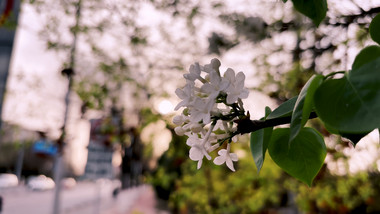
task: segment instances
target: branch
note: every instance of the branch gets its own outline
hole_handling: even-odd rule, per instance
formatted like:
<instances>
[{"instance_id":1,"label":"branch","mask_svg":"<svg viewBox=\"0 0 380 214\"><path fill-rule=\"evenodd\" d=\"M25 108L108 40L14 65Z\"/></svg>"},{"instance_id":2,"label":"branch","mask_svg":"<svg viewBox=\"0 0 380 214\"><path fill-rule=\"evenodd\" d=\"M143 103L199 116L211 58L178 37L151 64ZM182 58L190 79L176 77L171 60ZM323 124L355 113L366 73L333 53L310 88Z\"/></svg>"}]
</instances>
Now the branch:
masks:
<instances>
[{"instance_id":1,"label":"branch","mask_svg":"<svg viewBox=\"0 0 380 214\"><path fill-rule=\"evenodd\" d=\"M262 129L269 127L277 126L279 125L290 124L291 120L291 116L286 116L288 117L283 117L266 120L250 120L249 118L236 121L237 125L238 123L237 130L237 134L244 134L253 132ZM318 117L316 113L312 111L308 119L312 119Z\"/></svg>"},{"instance_id":2,"label":"branch","mask_svg":"<svg viewBox=\"0 0 380 214\"><path fill-rule=\"evenodd\" d=\"M330 19L327 19L325 23L327 22L329 25L334 26L338 26L347 27L352 23L356 22L357 24L359 19L369 15L370 16L374 16L372 15L380 13L380 7L374 7L367 11L364 10L358 6L360 10L360 13L356 14L348 15L344 15L338 18L340 19L336 20L332 21L334 22L330 22Z\"/></svg>"}]
</instances>

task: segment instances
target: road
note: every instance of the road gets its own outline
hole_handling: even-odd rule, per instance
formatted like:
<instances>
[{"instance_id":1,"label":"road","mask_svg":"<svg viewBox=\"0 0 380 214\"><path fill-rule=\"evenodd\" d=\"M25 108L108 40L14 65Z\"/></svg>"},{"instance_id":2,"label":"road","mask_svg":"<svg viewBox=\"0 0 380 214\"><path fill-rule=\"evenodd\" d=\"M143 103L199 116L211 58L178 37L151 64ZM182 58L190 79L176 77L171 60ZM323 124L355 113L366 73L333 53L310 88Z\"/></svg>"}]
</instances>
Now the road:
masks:
<instances>
[{"instance_id":1,"label":"road","mask_svg":"<svg viewBox=\"0 0 380 214\"><path fill-rule=\"evenodd\" d=\"M132 209L133 205L148 187L145 186L136 187L123 192L116 198L112 198L112 192L116 185L109 181L104 181L102 182L79 182L75 187L68 189L63 189L61 193L60 208L60 214L100 214L123 213L129 213L128 209ZM30 190L24 186L19 186L19 187L7 189L0 189L0 194L3 198L3 212L0 214L23 214L27 213L36 214L51 214L53 209L54 190L40 191L34 191Z\"/></svg>"}]
</instances>

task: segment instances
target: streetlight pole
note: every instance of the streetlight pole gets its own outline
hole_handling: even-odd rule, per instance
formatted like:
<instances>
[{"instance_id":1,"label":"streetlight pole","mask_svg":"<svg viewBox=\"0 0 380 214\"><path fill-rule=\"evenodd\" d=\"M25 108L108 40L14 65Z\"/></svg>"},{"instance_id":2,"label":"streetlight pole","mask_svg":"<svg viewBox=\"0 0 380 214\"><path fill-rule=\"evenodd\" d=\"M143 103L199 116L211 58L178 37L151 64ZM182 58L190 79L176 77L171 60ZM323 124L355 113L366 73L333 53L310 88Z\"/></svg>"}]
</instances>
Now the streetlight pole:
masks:
<instances>
[{"instance_id":1,"label":"streetlight pole","mask_svg":"<svg viewBox=\"0 0 380 214\"><path fill-rule=\"evenodd\" d=\"M61 135L57 142L58 146L58 152L55 158L54 175L55 184L56 184L54 193L53 210L53 214L60 214L60 201L61 183L63 167L64 146L66 138L66 128L68 117L70 100L70 96L73 83L73 79L75 63L75 54L77 42L77 34L79 26L79 22L81 13L80 14L81 8L81 0L77 0L76 9L75 19L76 21L73 32L73 42L71 47L69 68L66 68L61 71L62 75L66 76L68 79L68 83L67 92L65 98L65 109L64 118Z\"/></svg>"}]
</instances>

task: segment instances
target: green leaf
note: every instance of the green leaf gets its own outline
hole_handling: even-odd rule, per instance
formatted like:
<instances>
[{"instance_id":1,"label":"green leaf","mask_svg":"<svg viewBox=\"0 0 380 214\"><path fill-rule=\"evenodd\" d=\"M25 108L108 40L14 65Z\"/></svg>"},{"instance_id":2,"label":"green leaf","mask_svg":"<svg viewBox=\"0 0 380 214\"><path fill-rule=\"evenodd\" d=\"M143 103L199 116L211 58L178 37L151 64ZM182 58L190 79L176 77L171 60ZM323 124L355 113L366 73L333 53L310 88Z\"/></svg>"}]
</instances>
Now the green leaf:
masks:
<instances>
[{"instance_id":1,"label":"green leaf","mask_svg":"<svg viewBox=\"0 0 380 214\"><path fill-rule=\"evenodd\" d=\"M292 0L294 6L296 10L300 12L311 19L316 26L320 26L319 25L325 17L326 16L327 8L327 1L325 0Z\"/></svg>"},{"instance_id":2,"label":"green leaf","mask_svg":"<svg viewBox=\"0 0 380 214\"><path fill-rule=\"evenodd\" d=\"M290 99L283 103L272 112L266 119L272 119L284 117L291 116L296 102L297 100L297 96Z\"/></svg>"},{"instance_id":3,"label":"green leaf","mask_svg":"<svg viewBox=\"0 0 380 214\"><path fill-rule=\"evenodd\" d=\"M355 134L345 133L341 133L340 135L345 138L351 141L352 145L355 147L358 142L364 137L370 133L363 133Z\"/></svg>"},{"instance_id":4,"label":"green leaf","mask_svg":"<svg viewBox=\"0 0 380 214\"><path fill-rule=\"evenodd\" d=\"M302 129L289 147L287 142L288 142L290 135L290 128L279 128L274 130L268 147L269 153L274 162L290 175L311 186L313 180L323 165L326 155L326 148L322 135L312 128L304 128Z\"/></svg>"},{"instance_id":5,"label":"green leaf","mask_svg":"<svg viewBox=\"0 0 380 214\"><path fill-rule=\"evenodd\" d=\"M266 119L267 116L271 114L272 111L271 111L270 107L266 106L265 109L265 115L264 119Z\"/></svg>"},{"instance_id":6,"label":"green leaf","mask_svg":"<svg viewBox=\"0 0 380 214\"><path fill-rule=\"evenodd\" d=\"M380 14L376 15L374 19L372 21L369 27L370 35L373 40L379 44L380 44Z\"/></svg>"},{"instance_id":7,"label":"green leaf","mask_svg":"<svg viewBox=\"0 0 380 214\"><path fill-rule=\"evenodd\" d=\"M325 127L330 133L340 135L340 136L345 138L351 141L352 145L355 147L358 142L364 137L369 134L369 132L354 134L350 133L346 133L340 132L337 130L330 127L326 124L325 123Z\"/></svg>"},{"instance_id":8,"label":"green leaf","mask_svg":"<svg viewBox=\"0 0 380 214\"><path fill-rule=\"evenodd\" d=\"M357 69L363 65L372 61L380 57L380 46L374 45L370 46L369 46L361 50L354 60L352 67L352 69Z\"/></svg>"},{"instance_id":9,"label":"green leaf","mask_svg":"<svg viewBox=\"0 0 380 214\"><path fill-rule=\"evenodd\" d=\"M281 0L285 3L288 1L286 0Z\"/></svg>"},{"instance_id":10,"label":"green leaf","mask_svg":"<svg viewBox=\"0 0 380 214\"><path fill-rule=\"evenodd\" d=\"M332 128L337 130L341 133L352 134L362 134L371 131L379 126L380 122L380 58L377 59L363 65L347 74L342 79L332 79L324 81L316 91L314 97L314 102L317 114L325 124Z\"/></svg>"},{"instance_id":11,"label":"green leaf","mask_svg":"<svg viewBox=\"0 0 380 214\"><path fill-rule=\"evenodd\" d=\"M301 129L306 123L308 120L314 104L313 105L313 100L314 94L316 90L321 84L323 81L323 75L313 75L304 86L301 91L298 97L293 110L290 126L291 132L290 136L289 143L290 144L298 134Z\"/></svg>"},{"instance_id":12,"label":"green leaf","mask_svg":"<svg viewBox=\"0 0 380 214\"><path fill-rule=\"evenodd\" d=\"M259 173L263 165L265 158L265 156L269 142L273 129L273 127L269 127L267 128L261 129L251 133L250 144L251 153L254 159L256 167L257 167L257 172ZM265 117L261 119L263 119L271 113L271 109L268 107L266 107L265 111Z\"/></svg>"}]
</instances>

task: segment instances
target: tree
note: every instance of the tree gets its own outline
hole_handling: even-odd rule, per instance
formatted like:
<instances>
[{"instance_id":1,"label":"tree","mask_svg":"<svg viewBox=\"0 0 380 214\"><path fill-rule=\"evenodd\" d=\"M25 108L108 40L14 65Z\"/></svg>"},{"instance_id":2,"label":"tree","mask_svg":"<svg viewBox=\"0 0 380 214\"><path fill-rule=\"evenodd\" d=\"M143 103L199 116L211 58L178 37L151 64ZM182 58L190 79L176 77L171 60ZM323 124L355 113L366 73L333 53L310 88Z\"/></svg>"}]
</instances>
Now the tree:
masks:
<instances>
[{"instance_id":1,"label":"tree","mask_svg":"<svg viewBox=\"0 0 380 214\"><path fill-rule=\"evenodd\" d=\"M258 170L260 170L267 150L275 162L289 174L310 185L322 166L326 155L326 149L322 135L314 129L304 127L307 121L318 116L330 133L337 134L350 139L354 145L363 137L372 131L378 128L379 120L375 115L379 115L379 79L375 76L379 69L379 46L375 45L364 48L356 57L350 70L333 72L325 75L319 74L314 75L306 82L298 96L284 103L272 112L270 108L266 108L265 117L260 120L251 120L249 113L245 114L241 99L247 97L244 87L245 76L240 71L237 75L232 69L228 69L222 77L219 68L221 64L216 58L209 64L202 66L196 63L191 66L188 74L184 76L187 82L185 87L176 91L177 96L182 100L176 108L185 107L183 113L175 118L173 122L178 125L175 132L180 135L185 134L189 136L187 143L190 147L190 159L198 162L199 169L205 156L209 161L211 157L208 153L220 148L218 157L214 159L214 163L219 165L224 162L234 172L233 161L237 161L236 154L230 152L230 144L235 135L240 134L251 133L251 148ZM293 1L295 8L313 20L314 24L319 25L324 18L326 13L327 5L314 2L313 7L298 5L301 1ZM372 39L377 43L380 39L378 34L380 14L371 21L369 31ZM274 126L290 123L290 128L278 128L273 130ZM315 11L322 11L322 14L314 14ZM344 75L340 78L335 76L340 74ZM225 150L223 145L228 146ZM309 11L311 7L314 11Z\"/></svg>"}]
</instances>

